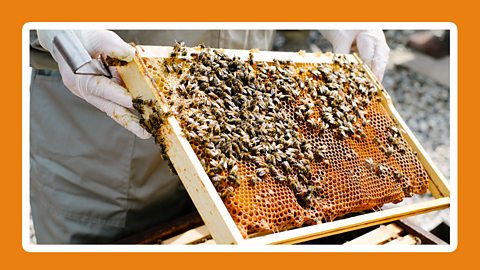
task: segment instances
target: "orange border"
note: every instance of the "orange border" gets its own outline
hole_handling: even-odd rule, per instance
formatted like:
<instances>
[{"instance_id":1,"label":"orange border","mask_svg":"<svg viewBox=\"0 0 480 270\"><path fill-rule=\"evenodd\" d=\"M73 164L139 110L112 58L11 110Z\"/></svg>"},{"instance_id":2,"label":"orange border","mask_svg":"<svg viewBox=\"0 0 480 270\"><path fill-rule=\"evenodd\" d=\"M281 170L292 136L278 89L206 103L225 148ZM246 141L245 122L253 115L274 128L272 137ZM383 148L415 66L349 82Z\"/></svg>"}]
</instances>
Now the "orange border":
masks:
<instances>
[{"instance_id":1,"label":"orange border","mask_svg":"<svg viewBox=\"0 0 480 270\"><path fill-rule=\"evenodd\" d=\"M139 2L131 1L127 3L119 1L101 3L101 1L80 1L76 3L55 0L51 1L37 1L31 4L24 1L15 3L13 7L4 7L2 18L2 59L3 91L8 92L2 105L3 117L2 147L3 194L1 198L3 214L1 229L2 235L1 255L3 263L16 268L65 268L74 269L105 268L140 268L188 267L192 269L213 268L255 268L262 269L279 268L320 268L341 269L345 267L356 269L361 267L399 269L422 266L432 268L443 268L459 266L476 258L477 223L473 220L476 215L475 191L479 189L479 183L475 176L477 143L473 140L478 136L474 128L477 121L476 102L479 91L473 81L477 78L475 54L478 45L476 41L478 20L472 13L476 8L463 7L458 1L453 7L436 1L431 3L407 0L398 2L378 1L355 1L327 2L323 1L276 3L267 4L260 1L218 1L208 4L203 1L170 1L166 3L157 1L137 7ZM215 21L450 21L457 24L459 36L459 122L459 180L459 217L459 238L457 251L447 254L368 254L283 254L169 254L34 254L23 251L21 244L21 63L21 29L24 23L31 21L205 21ZM135 9L145 10L141 12L131 12Z\"/></svg>"}]
</instances>

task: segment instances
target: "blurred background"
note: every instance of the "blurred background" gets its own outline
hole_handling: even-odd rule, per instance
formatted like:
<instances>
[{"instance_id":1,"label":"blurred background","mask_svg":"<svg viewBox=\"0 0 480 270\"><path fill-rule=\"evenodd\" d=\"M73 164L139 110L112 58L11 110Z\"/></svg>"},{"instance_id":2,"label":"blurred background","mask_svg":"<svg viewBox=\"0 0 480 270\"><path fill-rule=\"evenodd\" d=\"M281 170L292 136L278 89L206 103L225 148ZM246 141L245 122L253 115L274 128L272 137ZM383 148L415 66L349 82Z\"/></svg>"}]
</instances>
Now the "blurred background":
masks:
<instances>
[{"instance_id":1,"label":"blurred background","mask_svg":"<svg viewBox=\"0 0 480 270\"><path fill-rule=\"evenodd\" d=\"M385 34L387 43L391 49L389 63L382 84L390 95L397 110L445 177L449 182L450 174L449 152L450 148L450 92L450 84L449 80L450 68L450 57L449 52L450 36L448 30L385 30ZM300 31L289 30L287 31L277 31L274 44L274 50L281 51L295 51L304 50L308 52L332 52L332 46L318 31L310 30ZM436 235L446 242L450 242L449 217L449 209L416 216L407 220ZM428 195L416 195L402 203L429 200L432 196ZM394 207L391 205L387 205L383 208Z\"/></svg>"}]
</instances>

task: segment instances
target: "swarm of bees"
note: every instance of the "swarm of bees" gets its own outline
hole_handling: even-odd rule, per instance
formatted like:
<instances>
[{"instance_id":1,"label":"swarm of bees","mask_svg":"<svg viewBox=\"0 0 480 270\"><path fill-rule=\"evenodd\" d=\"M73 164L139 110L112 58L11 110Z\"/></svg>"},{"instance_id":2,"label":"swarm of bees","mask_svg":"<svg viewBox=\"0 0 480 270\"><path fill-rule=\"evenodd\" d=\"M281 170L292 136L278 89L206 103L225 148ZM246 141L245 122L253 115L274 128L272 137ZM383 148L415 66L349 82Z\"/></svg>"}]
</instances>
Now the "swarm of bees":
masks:
<instances>
[{"instance_id":1,"label":"swarm of bees","mask_svg":"<svg viewBox=\"0 0 480 270\"><path fill-rule=\"evenodd\" d=\"M132 101L134 107L140 115L140 119L139 123L145 130L151 134L155 140L155 142L159 145L161 157L168 162L168 165L172 173L176 174L174 167L169 158L166 152L166 148L164 142L163 136L161 136L161 128L165 121L170 115L169 113L164 113L158 105L154 100L146 100L139 98L134 98Z\"/></svg>"},{"instance_id":2,"label":"swarm of bees","mask_svg":"<svg viewBox=\"0 0 480 270\"><path fill-rule=\"evenodd\" d=\"M365 108L374 99L378 98L377 89L369 80L365 80L363 72L342 56L335 57L334 64L319 65L315 68L297 68L289 61L255 62L252 52L246 62L237 57L229 57L220 50L213 50L202 45L199 51L190 54L190 61L175 61L188 55L183 43L177 41L170 55L171 59L166 59L163 63L165 73L177 75L180 79L175 91L170 90L170 105L181 125L186 138L194 145L201 163L215 186L228 182L229 191L239 185L238 163L242 162L255 163L256 173L249 176L249 181L254 184L261 180L268 174L278 181L285 182L295 191L298 200L304 201L315 197L315 190L307 188L312 175L310 164L317 159L329 165L329 160L325 158L326 146L313 147L299 131L302 125L322 131L333 130L339 140L349 137L361 140L366 137L363 128L371 121L366 118ZM148 130L157 134L158 127L163 122L153 106L154 115L142 123ZM377 164L375 172L379 175L388 168ZM392 129L392 145L399 133ZM390 147L384 151L390 156L394 148ZM333 71L335 65L344 67ZM229 194L222 193L222 198Z\"/></svg>"},{"instance_id":3,"label":"swarm of bees","mask_svg":"<svg viewBox=\"0 0 480 270\"><path fill-rule=\"evenodd\" d=\"M332 63L299 66L289 61L274 60L270 62L255 61L253 52L247 59L226 55L222 49L211 49L201 44L196 50L187 51L182 42L177 42L168 58L161 59L158 66L166 77L175 77L175 83L163 88L169 113L162 113L154 101L135 99L134 106L142 116L141 124L153 135L160 146L163 158L168 160L160 127L171 114L178 120L184 136L190 143L206 172L222 198L226 201L234 195L237 188L246 183L253 187L270 179L289 187L299 205L305 209L315 209L321 211L322 200L326 200L337 208L329 208L323 215L326 221L349 210L338 205L346 201L338 197L338 191L327 191L323 185L331 171L339 169L339 160L330 158L340 155L349 164L357 164L357 168L348 169L351 178L338 180L349 182L368 176L385 182L394 182L405 190L405 196L409 196L412 191L422 192L426 184L418 179L418 183L411 182L410 175L392 161L400 155L410 155L412 151L402 137L402 131L391 119L388 126L373 127L370 106L380 102L377 87L367 76L362 66L352 62L342 55L334 55ZM362 152L361 156L352 148L340 150L333 145L347 146L352 143L360 145L372 145L377 148L374 152ZM375 191L375 206L393 199L379 191ZM360 199L357 205L352 204L351 209L367 209ZM321 140L332 135L337 144ZM246 173L245 164L254 169ZM314 132L315 140L305 131ZM423 178L425 173L421 171L416 174ZM362 185L353 181L351 185ZM340 192L349 193L348 188ZM332 211L327 219L327 211Z\"/></svg>"}]
</instances>

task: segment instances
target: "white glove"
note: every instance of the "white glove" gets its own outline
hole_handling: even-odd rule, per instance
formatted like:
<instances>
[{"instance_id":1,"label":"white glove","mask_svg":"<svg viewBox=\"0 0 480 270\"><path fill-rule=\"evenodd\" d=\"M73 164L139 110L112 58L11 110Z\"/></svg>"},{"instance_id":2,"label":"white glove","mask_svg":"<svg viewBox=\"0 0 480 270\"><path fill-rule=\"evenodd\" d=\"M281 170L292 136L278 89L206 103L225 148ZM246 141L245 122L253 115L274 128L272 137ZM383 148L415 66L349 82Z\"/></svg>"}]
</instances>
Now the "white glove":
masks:
<instances>
[{"instance_id":1,"label":"white glove","mask_svg":"<svg viewBox=\"0 0 480 270\"><path fill-rule=\"evenodd\" d=\"M53 39L59 32L65 30L38 30L37 33L40 44L52 54L53 58L57 61L63 82L70 91L77 96L85 100L105 113L118 123L142 139L147 139L151 135L140 126L138 117L131 113L128 109L132 109L132 98L124 87L121 86L122 82L117 72L115 67L110 67L113 78L109 79L103 76L85 75L78 75L74 74L64 59L57 51L53 49ZM80 30L78 31L73 31L93 58L110 56L110 57L129 62L133 60L134 54L134 48L125 42L117 35L111 31L103 30Z\"/></svg>"},{"instance_id":2,"label":"white glove","mask_svg":"<svg viewBox=\"0 0 480 270\"><path fill-rule=\"evenodd\" d=\"M390 49L387 45L383 31L379 30L322 30L321 33L332 45L335 53L350 53L353 44L356 43L360 58L370 67L372 71L379 81L382 80L388 61Z\"/></svg>"}]
</instances>

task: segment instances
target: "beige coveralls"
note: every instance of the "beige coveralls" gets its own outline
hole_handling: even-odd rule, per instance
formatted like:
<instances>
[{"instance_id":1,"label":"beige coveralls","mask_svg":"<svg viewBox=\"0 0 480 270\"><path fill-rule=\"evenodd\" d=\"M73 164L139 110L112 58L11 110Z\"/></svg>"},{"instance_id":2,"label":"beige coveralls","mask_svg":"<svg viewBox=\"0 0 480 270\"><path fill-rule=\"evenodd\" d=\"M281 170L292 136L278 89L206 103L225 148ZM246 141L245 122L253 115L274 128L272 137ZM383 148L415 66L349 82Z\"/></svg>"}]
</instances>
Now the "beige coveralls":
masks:
<instances>
[{"instance_id":1,"label":"beige coveralls","mask_svg":"<svg viewBox=\"0 0 480 270\"><path fill-rule=\"evenodd\" d=\"M38 243L105 243L113 241L192 211L193 206L179 179L170 173L165 162L160 158L158 148L151 139L141 140L117 124L105 114L83 100L77 97L64 87L56 64L49 54L41 48L36 37L36 31L31 31L31 65L33 69L32 76L30 108L30 190L32 214ZM203 42L207 45L213 47L246 49L257 48L264 50L270 48L273 40L273 31L250 30L140 31L116 31L125 41L145 45L173 45L175 40L184 40L187 46L195 46Z\"/></svg>"}]
</instances>

